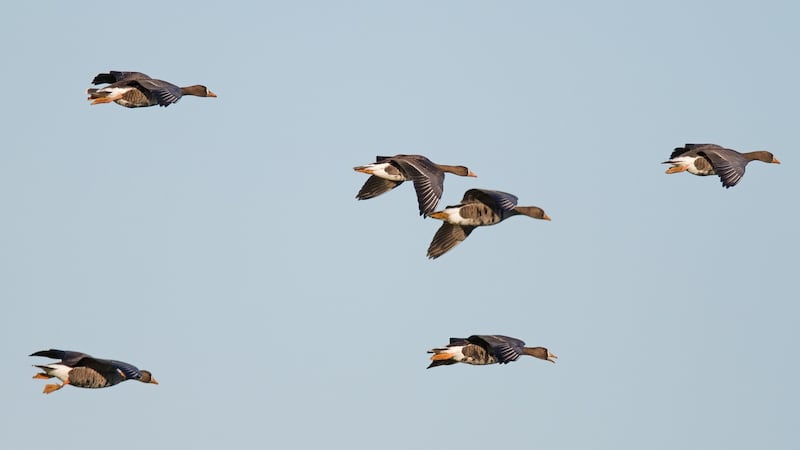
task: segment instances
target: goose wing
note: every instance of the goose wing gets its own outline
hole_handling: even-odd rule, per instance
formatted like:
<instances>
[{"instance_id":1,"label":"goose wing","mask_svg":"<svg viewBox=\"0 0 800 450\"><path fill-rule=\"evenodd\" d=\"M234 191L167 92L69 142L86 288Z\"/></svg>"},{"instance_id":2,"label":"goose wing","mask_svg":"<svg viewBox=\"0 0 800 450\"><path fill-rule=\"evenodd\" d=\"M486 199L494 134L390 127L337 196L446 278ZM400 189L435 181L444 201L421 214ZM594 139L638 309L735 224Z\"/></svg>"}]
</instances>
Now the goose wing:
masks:
<instances>
[{"instance_id":1,"label":"goose wing","mask_svg":"<svg viewBox=\"0 0 800 450\"><path fill-rule=\"evenodd\" d=\"M80 366L90 368L96 371L112 384L116 384L127 379L140 379L142 375L141 371L136 367L130 364L124 362L112 360L101 359L90 357L85 357L80 362Z\"/></svg>"},{"instance_id":2,"label":"goose wing","mask_svg":"<svg viewBox=\"0 0 800 450\"><path fill-rule=\"evenodd\" d=\"M462 204L478 202L485 204L496 210L512 210L517 206L518 198L514 195L501 191L482 189L471 189L466 191L462 200Z\"/></svg>"},{"instance_id":3,"label":"goose wing","mask_svg":"<svg viewBox=\"0 0 800 450\"><path fill-rule=\"evenodd\" d=\"M356 197L357 199L362 200L368 199L376 197L393 189L403 183L403 181L394 181L371 175L367 180L359 191Z\"/></svg>"},{"instance_id":4,"label":"goose wing","mask_svg":"<svg viewBox=\"0 0 800 450\"><path fill-rule=\"evenodd\" d=\"M419 210L421 215L425 216L434 211L443 194L444 172L437 167L428 159L419 155L397 155L389 159L412 179L418 199Z\"/></svg>"},{"instance_id":5,"label":"goose wing","mask_svg":"<svg viewBox=\"0 0 800 450\"><path fill-rule=\"evenodd\" d=\"M696 154L704 149L720 149L724 147L714 144L695 144L687 143L682 147L678 147L674 149L669 158L672 159L682 155L690 154Z\"/></svg>"},{"instance_id":6,"label":"goose wing","mask_svg":"<svg viewBox=\"0 0 800 450\"><path fill-rule=\"evenodd\" d=\"M437 231L432 240L427 253L428 258L435 259L447 252L467 238L472 231L477 227L469 226L457 225L444 222Z\"/></svg>"},{"instance_id":7,"label":"goose wing","mask_svg":"<svg viewBox=\"0 0 800 450\"><path fill-rule=\"evenodd\" d=\"M469 344L468 340L464 338L458 338L450 337L448 347L455 346L461 346Z\"/></svg>"},{"instance_id":8,"label":"goose wing","mask_svg":"<svg viewBox=\"0 0 800 450\"><path fill-rule=\"evenodd\" d=\"M139 79L131 80L130 84L138 87L152 94L155 98L159 105L165 107L178 101L183 95L180 87L162 80L156 80L147 78L149 79Z\"/></svg>"},{"instance_id":9,"label":"goose wing","mask_svg":"<svg viewBox=\"0 0 800 450\"><path fill-rule=\"evenodd\" d=\"M720 178L724 187L729 188L736 185L744 175L748 160L739 153L733 150L723 148L717 146L717 148L705 148L698 153L710 161L716 173Z\"/></svg>"},{"instance_id":10,"label":"goose wing","mask_svg":"<svg viewBox=\"0 0 800 450\"><path fill-rule=\"evenodd\" d=\"M92 84L96 85L108 83L113 84L121 81L125 81L147 79L152 79L147 75L140 72L116 71L111 71L107 73L100 73L93 79Z\"/></svg>"},{"instance_id":11,"label":"goose wing","mask_svg":"<svg viewBox=\"0 0 800 450\"><path fill-rule=\"evenodd\" d=\"M523 354L522 350L525 344L524 342L518 339L500 335L473 335L468 338L469 341L484 348L494 356L500 364L505 364L517 360Z\"/></svg>"},{"instance_id":12,"label":"goose wing","mask_svg":"<svg viewBox=\"0 0 800 450\"><path fill-rule=\"evenodd\" d=\"M34 352L30 356L40 356L55 359L59 359L65 366L74 367L82 360L86 358L91 358L91 356L82 352L53 349Z\"/></svg>"}]
</instances>

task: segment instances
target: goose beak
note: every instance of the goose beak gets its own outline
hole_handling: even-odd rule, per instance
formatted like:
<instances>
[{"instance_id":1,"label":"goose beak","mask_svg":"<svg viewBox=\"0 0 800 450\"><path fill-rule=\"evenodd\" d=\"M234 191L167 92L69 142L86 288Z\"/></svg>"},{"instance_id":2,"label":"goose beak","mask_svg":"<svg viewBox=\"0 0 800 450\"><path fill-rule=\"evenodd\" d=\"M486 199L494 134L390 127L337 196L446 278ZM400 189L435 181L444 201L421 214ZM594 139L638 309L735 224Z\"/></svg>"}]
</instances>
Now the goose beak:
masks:
<instances>
[{"instance_id":1,"label":"goose beak","mask_svg":"<svg viewBox=\"0 0 800 450\"><path fill-rule=\"evenodd\" d=\"M544 220L551 221L551 218L545 213L542 218Z\"/></svg>"},{"instance_id":2,"label":"goose beak","mask_svg":"<svg viewBox=\"0 0 800 450\"><path fill-rule=\"evenodd\" d=\"M154 384L158 385L159 384L156 380L155 378L151 378L150 383L150 384Z\"/></svg>"},{"instance_id":3,"label":"goose beak","mask_svg":"<svg viewBox=\"0 0 800 450\"><path fill-rule=\"evenodd\" d=\"M476 177L478 176L474 173L475 172L469 171L467 175L469 177Z\"/></svg>"},{"instance_id":4,"label":"goose beak","mask_svg":"<svg viewBox=\"0 0 800 450\"><path fill-rule=\"evenodd\" d=\"M548 353L547 361L551 362L552 363L556 363L555 359L559 358L556 355L549 352Z\"/></svg>"},{"instance_id":5,"label":"goose beak","mask_svg":"<svg viewBox=\"0 0 800 450\"><path fill-rule=\"evenodd\" d=\"M209 90L207 92L207 97L212 97L216 98L217 96L216 94Z\"/></svg>"},{"instance_id":6,"label":"goose beak","mask_svg":"<svg viewBox=\"0 0 800 450\"><path fill-rule=\"evenodd\" d=\"M772 163L775 164L781 164L779 160L778 159L773 157Z\"/></svg>"}]
</instances>

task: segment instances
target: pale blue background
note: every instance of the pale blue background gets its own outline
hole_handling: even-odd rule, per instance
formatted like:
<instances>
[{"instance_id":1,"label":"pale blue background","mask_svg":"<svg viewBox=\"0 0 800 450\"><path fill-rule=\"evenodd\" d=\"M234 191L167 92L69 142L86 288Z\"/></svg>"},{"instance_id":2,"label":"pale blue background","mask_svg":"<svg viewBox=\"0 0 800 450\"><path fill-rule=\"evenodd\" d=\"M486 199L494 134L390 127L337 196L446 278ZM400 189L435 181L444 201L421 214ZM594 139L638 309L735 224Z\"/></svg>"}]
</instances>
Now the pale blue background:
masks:
<instances>
[{"instance_id":1,"label":"pale blue background","mask_svg":"<svg viewBox=\"0 0 800 450\"><path fill-rule=\"evenodd\" d=\"M9 449L434 449L795 449L798 441L798 270L797 153L800 11L796 2L595 1L215 2L138 2L119 4L104 2L16 2L3 8L2 132L0 146L0 295L4 306L0 318L0 446ZM367 202L353 199L366 177L351 167L395 153L422 153L437 162L468 165L480 178L448 177L441 206L456 203L471 186L498 189L519 195L520 204L543 206L553 222L517 218L473 233L465 243L433 262L424 253L440 222L418 218L415 197L409 185ZM67 388L45 397L28 354L52 346L127 361L154 372L159 387L130 382L102 391ZM116 105L88 106L84 92L95 73L133 69L183 85L205 83L218 99L186 98L168 108L125 109ZM427 349L473 333L503 333L548 347L561 358L555 366L529 357L504 367L453 366L426 371ZM742 150L771 149L783 165L752 163L740 185L725 191L716 177L667 176L659 163L684 142L712 142Z\"/></svg>"}]
</instances>

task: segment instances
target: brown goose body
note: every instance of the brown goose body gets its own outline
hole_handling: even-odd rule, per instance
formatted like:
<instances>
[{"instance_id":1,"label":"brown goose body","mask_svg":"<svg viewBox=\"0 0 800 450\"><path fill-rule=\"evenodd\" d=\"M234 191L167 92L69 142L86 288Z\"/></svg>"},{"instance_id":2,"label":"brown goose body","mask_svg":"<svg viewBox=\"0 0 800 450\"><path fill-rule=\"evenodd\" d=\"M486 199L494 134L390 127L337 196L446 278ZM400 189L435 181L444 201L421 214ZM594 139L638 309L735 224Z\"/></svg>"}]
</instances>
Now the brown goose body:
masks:
<instances>
[{"instance_id":1,"label":"brown goose body","mask_svg":"<svg viewBox=\"0 0 800 450\"><path fill-rule=\"evenodd\" d=\"M724 188L729 188L736 185L744 175L747 164L752 161L760 161L768 163L781 164L770 151L756 151L741 153L735 150L725 148L715 144L687 144L683 147L675 148L668 160L662 163L673 165L665 172L671 174L686 171L692 174L700 176L718 175Z\"/></svg>"},{"instance_id":2,"label":"brown goose body","mask_svg":"<svg viewBox=\"0 0 800 450\"><path fill-rule=\"evenodd\" d=\"M203 85L195 85L184 87L179 87L171 83L161 80L153 79L145 74L138 72L132 72L111 71L111 72L98 74L93 81L94 85L111 83L103 88L91 88L87 90L88 98L94 104L114 102L122 106L130 108L146 107L158 105L165 107L177 102L182 96L187 95L202 97L216 97L216 95Z\"/></svg>"},{"instance_id":3,"label":"brown goose body","mask_svg":"<svg viewBox=\"0 0 800 450\"><path fill-rule=\"evenodd\" d=\"M85 388L101 388L113 386L125 380L122 376L117 373L109 373L105 375L96 370L89 367L76 367L69 371L68 381L70 385ZM46 366L36 366L46 371Z\"/></svg>"},{"instance_id":4,"label":"brown goose body","mask_svg":"<svg viewBox=\"0 0 800 450\"><path fill-rule=\"evenodd\" d=\"M557 356L551 353L546 347L525 347L525 342L516 338L500 335L474 335L467 338L450 338L450 343L445 347L431 349L427 353L434 353L431 357L432 361L428 368L459 363L474 365L506 364L516 360L523 355L531 356L554 363Z\"/></svg>"},{"instance_id":5,"label":"brown goose body","mask_svg":"<svg viewBox=\"0 0 800 450\"><path fill-rule=\"evenodd\" d=\"M405 181L412 181L417 195L420 215L427 215L434 211L443 193L443 184L446 173L470 177L477 176L465 166L454 166L434 163L422 155L400 155L390 156L377 156L375 163L354 167L355 171L371 175L355 197L360 200L364 200L376 197L397 187Z\"/></svg>"},{"instance_id":6,"label":"brown goose body","mask_svg":"<svg viewBox=\"0 0 800 450\"><path fill-rule=\"evenodd\" d=\"M427 253L429 258L434 259L442 255L466 239L475 228L482 226L490 226L517 215L525 215L536 219L551 220L540 207L530 206L516 206L518 200L516 196L504 192L484 189L471 189L466 191L460 205L448 206L445 210L429 214L433 218L445 221L434 236Z\"/></svg>"}]
</instances>

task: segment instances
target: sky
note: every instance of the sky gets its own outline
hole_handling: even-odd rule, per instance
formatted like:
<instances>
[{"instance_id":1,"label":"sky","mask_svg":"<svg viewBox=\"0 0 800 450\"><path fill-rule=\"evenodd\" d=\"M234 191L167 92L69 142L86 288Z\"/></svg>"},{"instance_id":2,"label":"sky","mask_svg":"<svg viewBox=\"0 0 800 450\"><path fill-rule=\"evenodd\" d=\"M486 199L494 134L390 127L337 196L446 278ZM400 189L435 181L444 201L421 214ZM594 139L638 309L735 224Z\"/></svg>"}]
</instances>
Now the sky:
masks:
<instances>
[{"instance_id":1,"label":"sky","mask_svg":"<svg viewBox=\"0 0 800 450\"><path fill-rule=\"evenodd\" d=\"M0 146L0 299L0 447L79 449L104 442L119 450L151 448L412 449L793 449L798 441L797 268L799 218L796 204L799 5L790 1L610 2L465 1L349 2L137 2L121 9L105 2L15 2L4 7L0 44L4 59ZM457 203L470 187L506 191L546 211L552 222L519 217L479 230L438 260L427 260L426 250L441 222L418 217L415 194L408 184L372 200L354 199L366 176L351 168L399 153L423 154L438 163L466 165L478 178L447 177L440 208ZM30 353L52 347L129 362L152 372L159 386L129 382L98 391L69 387L45 396ZM166 109L87 104L85 92L96 73L133 69L180 85L205 84L218 98L187 97ZM557 365L527 357L508 365L426 368L427 350L473 334L506 334L549 349L559 357ZM665 173L662 163L678 145L709 142L743 151L769 149L783 164L752 163L738 186L723 190L718 178Z\"/></svg>"}]
</instances>

